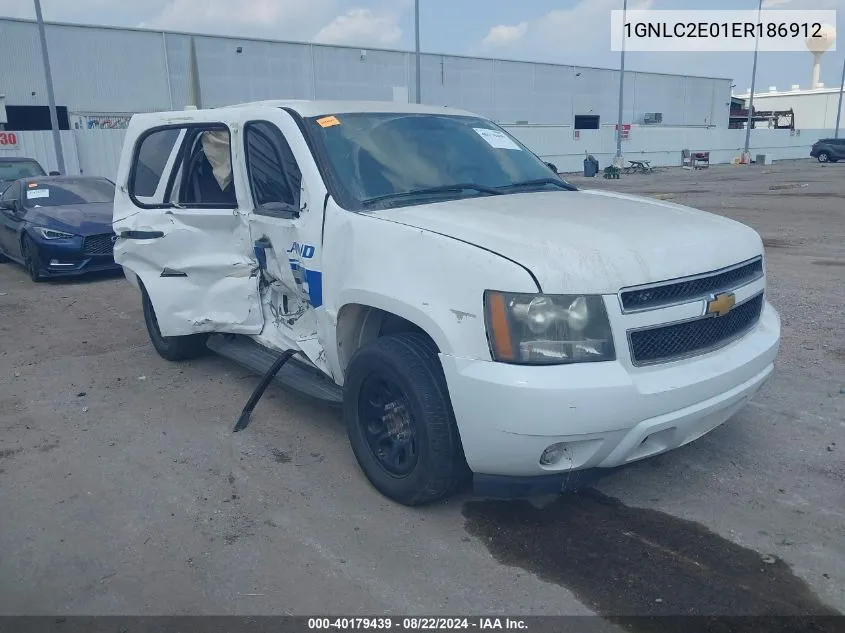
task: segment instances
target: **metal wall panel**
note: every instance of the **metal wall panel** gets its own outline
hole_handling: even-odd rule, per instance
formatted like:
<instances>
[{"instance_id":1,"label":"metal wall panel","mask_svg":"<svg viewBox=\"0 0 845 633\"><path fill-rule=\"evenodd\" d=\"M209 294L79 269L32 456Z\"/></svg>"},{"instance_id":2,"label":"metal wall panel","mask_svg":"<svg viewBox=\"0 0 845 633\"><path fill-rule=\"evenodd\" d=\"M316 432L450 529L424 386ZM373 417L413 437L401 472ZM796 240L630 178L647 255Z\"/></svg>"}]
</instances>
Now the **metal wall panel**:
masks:
<instances>
[{"instance_id":1,"label":"metal wall panel","mask_svg":"<svg viewBox=\"0 0 845 633\"><path fill-rule=\"evenodd\" d=\"M34 23L7 21L0 21L0 94L5 94L7 105L47 105L46 86L43 69L37 29Z\"/></svg>"},{"instance_id":2,"label":"metal wall panel","mask_svg":"<svg viewBox=\"0 0 845 633\"><path fill-rule=\"evenodd\" d=\"M575 84L578 79L575 75L576 71L574 67L545 64L533 64L534 95L529 104L530 110L526 111L524 116L514 118L511 120L527 120L533 122L572 124L574 115L574 104Z\"/></svg>"},{"instance_id":3,"label":"metal wall panel","mask_svg":"<svg viewBox=\"0 0 845 633\"><path fill-rule=\"evenodd\" d=\"M471 111L495 119L493 68L493 60L485 59L464 58L434 55L423 55L421 61L421 75L422 101L426 103L449 106Z\"/></svg>"},{"instance_id":4,"label":"metal wall panel","mask_svg":"<svg viewBox=\"0 0 845 633\"><path fill-rule=\"evenodd\" d=\"M70 106L73 111L101 111L103 104L108 106L108 112L140 112L160 109L165 102L166 92L166 78L161 33L47 25L46 34L57 103ZM40 65L33 68L33 72L41 72ZM33 36L37 45L37 36Z\"/></svg>"},{"instance_id":5,"label":"metal wall panel","mask_svg":"<svg viewBox=\"0 0 845 633\"><path fill-rule=\"evenodd\" d=\"M405 94L414 101L415 65L412 53L207 36L195 36L203 106L209 107L268 98L295 98L401 100ZM58 103L71 111L118 112L182 109L187 101L189 36L184 34L84 26L47 25ZM572 125L574 114L600 115L603 126L616 124L618 101L618 70L425 54L421 58L422 102L471 110L502 122L522 122ZM640 123L646 112L662 112L664 125L728 125L730 80L724 80L631 72L626 73L624 118L627 123ZM0 89L10 105L46 104L46 97L35 23L0 18Z\"/></svg>"},{"instance_id":6,"label":"metal wall panel","mask_svg":"<svg viewBox=\"0 0 845 633\"><path fill-rule=\"evenodd\" d=\"M245 41L208 37L196 37L195 42L202 100L203 107L217 107L233 103L271 99L313 99L310 57L307 46L292 44L261 41ZM171 47L168 60L184 73L176 81L184 83L187 98L187 67L189 52L189 38L182 36L179 48ZM184 108L184 101L176 101L176 109Z\"/></svg>"},{"instance_id":7,"label":"metal wall panel","mask_svg":"<svg viewBox=\"0 0 845 633\"><path fill-rule=\"evenodd\" d=\"M370 100L393 101L393 86L408 86L407 54L400 52L313 45L313 53L314 75L316 79L316 99ZM308 50L308 45L301 45L304 50Z\"/></svg>"}]
</instances>

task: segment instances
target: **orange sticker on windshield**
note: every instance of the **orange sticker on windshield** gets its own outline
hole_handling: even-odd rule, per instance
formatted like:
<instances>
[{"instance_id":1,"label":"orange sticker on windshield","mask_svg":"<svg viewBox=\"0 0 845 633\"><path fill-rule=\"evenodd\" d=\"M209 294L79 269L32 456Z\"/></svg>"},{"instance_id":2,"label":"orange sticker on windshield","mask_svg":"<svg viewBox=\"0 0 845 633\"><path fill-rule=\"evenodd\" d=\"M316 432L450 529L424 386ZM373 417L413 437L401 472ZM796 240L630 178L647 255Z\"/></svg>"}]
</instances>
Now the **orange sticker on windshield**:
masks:
<instances>
[{"instance_id":1,"label":"orange sticker on windshield","mask_svg":"<svg viewBox=\"0 0 845 633\"><path fill-rule=\"evenodd\" d=\"M317 123L324 128L340 125L340 121L334 116L328 116L317 119Z\"/></svg>"}]
</instances>

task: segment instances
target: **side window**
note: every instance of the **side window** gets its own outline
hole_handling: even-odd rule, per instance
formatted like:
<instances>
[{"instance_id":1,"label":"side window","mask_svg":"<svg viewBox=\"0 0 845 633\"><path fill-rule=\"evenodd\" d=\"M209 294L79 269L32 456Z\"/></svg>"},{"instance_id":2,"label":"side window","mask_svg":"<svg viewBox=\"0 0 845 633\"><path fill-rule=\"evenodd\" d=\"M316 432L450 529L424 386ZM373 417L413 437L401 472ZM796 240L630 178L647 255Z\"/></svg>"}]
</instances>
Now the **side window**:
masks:
<instances>
[{"instance_id":1,"label":"side window","mask_svg":"<svg viewBox=\"0 0 845 633\"><path fill-rule=\"evenodd\" d=\"M163 178L166 178L165 170L180 134L181 130L177 128L167 128L154 131L143 137L135 153L133 169L130 179L129 186L130 195L139 198L151 198L155 197Z\"/></svg>"},{"instance_id":2,"label":"side window","mask_svg":"<svg viewBox=\"0 0 845 633\"><path fill-rule=\"evenodd\" d=\"M233 177L229 129L223 123L208 123L164 128L153 130L142 137L136 151L133 175L130 179L130 194L140 207L167 208L177 206L187 208L236 208L237 202Z\"/></svg>"},{"instance_id":3,"label":"side window","mask_svg":"<svg viewBox=\"0 0 845 633\"><path fill-rule=\"evenodd\" d=\"M18 200L20 197L19 189L20 187L19 183L14 182L6 189L0 197L3 201L7 201Z\"/></svg>"},{"instance_id":4,"label":"side window","mask_svg":"<svg viewBox=\"0 0 845 633\"><path fill-rule=\"evenodd\" d=\"M245 143L247 170L256 213L262 214L261 206L270 203L280 203L298 210L301 181L301 173L290 147L278 127L266 121L249 122L245 127Z\"/></svg>"}]
</instances>

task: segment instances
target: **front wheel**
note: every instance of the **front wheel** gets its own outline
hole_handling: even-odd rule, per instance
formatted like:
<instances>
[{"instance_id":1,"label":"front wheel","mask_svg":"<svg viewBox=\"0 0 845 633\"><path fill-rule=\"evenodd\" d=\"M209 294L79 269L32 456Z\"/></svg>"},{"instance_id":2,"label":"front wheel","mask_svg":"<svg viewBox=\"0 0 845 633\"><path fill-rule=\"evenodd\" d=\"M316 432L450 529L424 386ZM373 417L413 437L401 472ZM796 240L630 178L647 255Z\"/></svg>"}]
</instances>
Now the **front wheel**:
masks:
<instances>
[{"instance_id":1,"label":"front wheel","mask_svg":"<svg viewBox=\"0 0 845 633\"><path fill-rule=\"evenodd\" d=\"M43 280L44 276L41 270L41 258L38 247L28 235L24 235L22 242L22 252L24 263L31 280L37 283Z\"/></svg>"},{"instance_id":2,"label":"front wheel","mask_svg":"<svg viewBox=\"0 0 845 633\"><path fill-rule=\"evenodd\" d=\"M822 163L826 163L830 161L830 156L828 152L820 152L817 158L818 162Z\"/></svg>"},{"instance_id":3,"label":"front wheel","mask_svg":"<svg viewBox=\"0 0 845 633\"><path fill-rule=\"evenodd\" d=\"M361 468L374 487L389 498L407 506L419 505L448 496L463 482L469 473L464 457L442 369L435 348L425 336L410 332L375 339L358 350L349 362L344 388L344 416L352 449Z\"/></svg>"},{"instance_id":4,"label":"front wheel","mask_svg":"<svg viewBox=\"0 0 845 633\"><path fill-rule=\"evenodd\" d=\"M206 345L208 334L201 334L182 336L163 336L160 331L157 318L151 301L145 289L142 289L142 301L145 324L151 341L158 354L163 358L170 361L179 361L191 359L203 354L208 350Z\"/></svg>"}]
</instances>

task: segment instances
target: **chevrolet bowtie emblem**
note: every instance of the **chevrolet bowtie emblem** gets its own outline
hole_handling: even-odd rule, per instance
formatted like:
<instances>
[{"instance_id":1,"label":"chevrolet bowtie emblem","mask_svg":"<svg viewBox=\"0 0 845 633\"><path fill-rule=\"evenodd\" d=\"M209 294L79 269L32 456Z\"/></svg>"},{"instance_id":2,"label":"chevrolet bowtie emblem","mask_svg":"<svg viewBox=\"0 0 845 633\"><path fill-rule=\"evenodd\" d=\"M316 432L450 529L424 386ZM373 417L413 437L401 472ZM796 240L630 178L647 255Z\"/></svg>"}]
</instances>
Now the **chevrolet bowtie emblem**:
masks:
<instances>
[{"instance_id":1,"label":"chevrolet bowtie emblem","mask_svg":"<svg viewBox=\"0 0 845 633\"><path fill-rule=\"evenodd\" d=\"M707 303L706 314L714 316L723 316L729 313L731 309L735 306L736 301L735 294L728 292L713 295Z\"/></svg>"}]
</instances>

